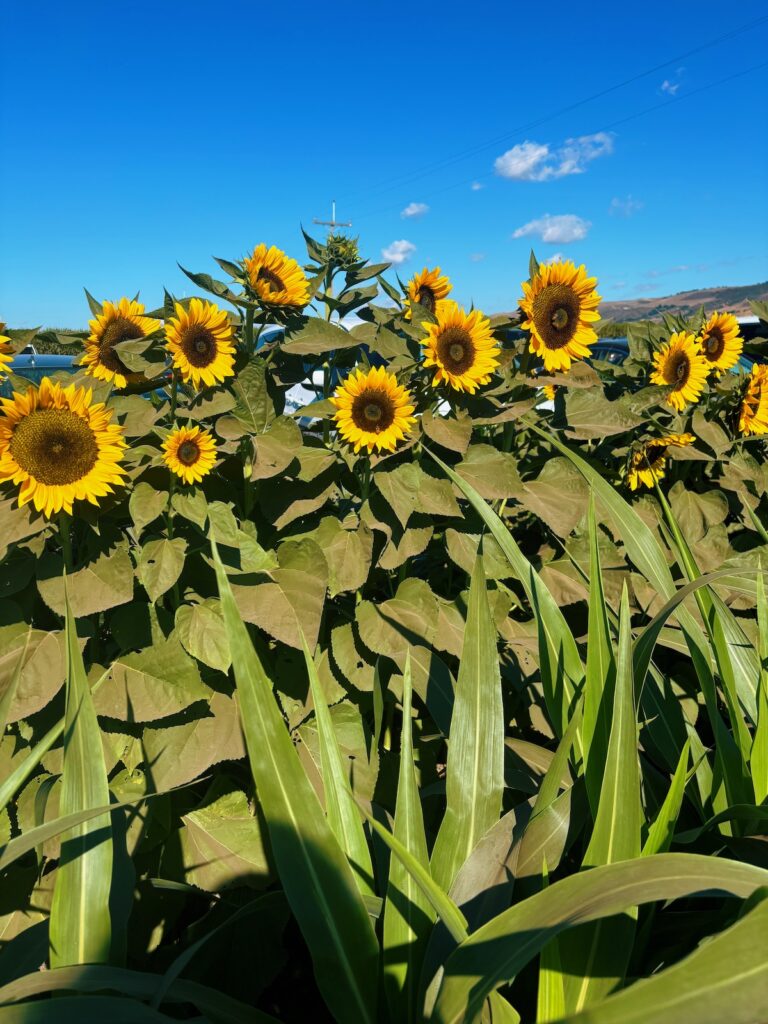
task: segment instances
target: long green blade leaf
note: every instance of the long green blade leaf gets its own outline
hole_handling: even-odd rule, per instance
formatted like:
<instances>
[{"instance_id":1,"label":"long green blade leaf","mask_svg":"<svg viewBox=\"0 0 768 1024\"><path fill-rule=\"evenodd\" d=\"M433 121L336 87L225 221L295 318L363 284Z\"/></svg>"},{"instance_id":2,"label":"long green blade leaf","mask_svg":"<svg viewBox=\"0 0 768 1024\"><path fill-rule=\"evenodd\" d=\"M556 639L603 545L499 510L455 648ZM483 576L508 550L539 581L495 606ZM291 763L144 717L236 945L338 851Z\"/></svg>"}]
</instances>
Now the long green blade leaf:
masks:
<instances>
[{"instance_id":1,"label":"long green blade leaf","mask_svg":"<svg viewBox=\"0 0 768 1024\"><path fill-rule=\"evenodd\" d=\"M425 946L435 919L434 909L412 875L396 856L391 856L383 929L383 969L385 990L392 1020L412 1022L420 1019L416 999ZM419 793L414 769L411 719L412 693L410 655L408 651L403 677L403 718L397 798L394 822L394 836L419 864L425 872L429 872L429 858Z\"/></svg>"},{"instance_id":2,"label":"long green blade leaf","mask_svg":"<svg viewBox=\"0 0 768 1024\"><path fill-rule=\"evenodd\" d=\"M666 797L650 829L642 851L642 856L651 856L660 852L666 852L670 847L683 799L687 778L687 769L691 740L687 740L681 753L679 762L674 774Z\"/></svg>"},{"instance_id":3,"label":"long green blade leaf","mask_svg":"<svg viewBox=\"0 0 768 1024\"><path fill-rule=\"evenodd\" d=\"M466 624L450 729L446 777L446 811L433 849L431 868L434 880L448 892L458 871L480 839L499 820L504 786L504 720L496 632L489 605L482 559L478 554L471 580Z\"/></svg>"},{"instance_id":4,"label":"long green blade leaf","mask_svg":"<svg viewBox=\"0 0 768 1024\"><path fill-rule=\"evenodd\" d=\"M374 1023L376 1014L378 949L372 926L352 871L328 823L301 764L273 695L272 685L241 618L214 541L212 548L223 617L227 628L248 753L255 784L268 827L272 850L286 895L312 955L317 983L329 1008L342 1024Z\"/></svg>"},{"instance_id":5,"label":"long green blade leaf","mask_svg":"<svg viewBox=\"0 0 768 1024\"><path fill-rule=\"evenodd\" d=\"M549 713L558 736L562 735L568 720L568 714L575 694L581 691L584 678L584 669L573 634L552 594L524 555L504 523L475 489L426 447L426 451L438 464L482 519L505 555L514 574L522 585L534 615L539 633L539 649L543 687Z\"/></svg>"},{"instance_id":6,"label":"long green blade leaf","mask_svg":"<svg viewBox=\"0 0 768 1024\"><path fill-rule=\"evenodd\" d=\"M109 960L111 944L111 921L109 903L112 874L113 850L110 813L105 813L78 825L63 837L50 915L49 938L51 967L56 968L75 964L104 963ZM67 657L65 726L60 810L62 816L109 804L110 797L100 732L75 629L75 624L68 598L65 579L65 637Z\"/></svg>"},{"instance_id":7,"label":"long green blade leaf","mask_svg":"<svg viewBox=\"0 0 768 1024\"><path fill-rule=\"evenodd\" d=\"M559 1024L678 1024L691 1021L700 1024L753 1024L763 1018L768 1001L768 959L765 954L765 937L768 930L768 900L764 899L734 925L704 943L683 961L650 978L642 980L582 1013L562 1019Z\"/></svg>"},{"instance_id":8,"label":"long green blade leaf","mask_svg":"<svg viewBox=\"0 0 768 1024\"><path fill-rule=\"evenodd\" d=\"M610 734L594 828L583 861L585 868L625 861L639 856L641 835L641 799L632 662L630 614L626 583L621 598L615 689ZM569 932L561 941L561 956L565 976L566 1009L576 1010L600 1000L623 979L632 949L636 913L633 907L619 917L605 918Z\"/></svg>"},{"instance_id":9,"label":"long green blade leaf","mask_svg":"<svg viewBox=\"0 0 768 1024\"><path fill-rule=\"evenodd\" d=\"M721 896L725 892L745 899L768 883L768 871L735 861L691 854L667 853L603 866L561 880L501 914L467 938L448 959L432 1020L438 1024L460 1024L478 1014L488 993L515 976L554 935L569 927L621 912L628 908L659 900L668 900L694 894Z\"/></svg>"},{"instance_id":10,"label":"long green blade leaf","mask_svg":"<svg viewBox=\"0 0 768 1024\"><path fill-rule=\"evenodd\" d=\"M757 711L757 721L750 756L750 768L756 803L761 805L768 796L768 608L762 571L757 580L757 601L760 665L758 684Z\"/></svg>"},{"instance_id":11,"label":"long green blade leaf","mask_svg":"<svg viewBox=\"0 0 768 1024\"><path fill-rule=\"evenodd\" d=\"M301 637L315 710L318 732L322 775L328 822L341 847L344 851L353 868L358 887L363 896L375 896L371 856L361 819L356 805L350 795L349 786L337 738L316 668L302 630Z\"/></svg>"}]
</instances>

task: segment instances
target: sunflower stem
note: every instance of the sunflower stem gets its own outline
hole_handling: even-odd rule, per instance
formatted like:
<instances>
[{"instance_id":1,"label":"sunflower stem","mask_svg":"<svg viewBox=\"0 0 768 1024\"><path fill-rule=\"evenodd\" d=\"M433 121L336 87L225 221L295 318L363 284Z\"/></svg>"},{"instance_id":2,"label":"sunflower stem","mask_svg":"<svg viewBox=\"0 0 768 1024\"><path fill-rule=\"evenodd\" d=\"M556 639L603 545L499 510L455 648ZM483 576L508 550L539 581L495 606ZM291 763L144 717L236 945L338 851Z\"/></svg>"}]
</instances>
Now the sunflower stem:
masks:
<instances>
[{"instance_id":1,"label":"sunflower stem","mask_svg":"<svg viewBox=\"0 0 768 1024\"><path fill-rule=\"evenodd\" d=\"M172 427L175 417L178 400L178 378L175 371L173 371L172 376L170 398L170 417Z\"/></svg>"},{"instance_id":2,"label":"sunflower stem","mask_svg":"<svg viewBox=\"0 0 768 1024\"><path fill-rule=\"evenodd\" d=\"M250 306L246 308L246 313L244 329L244 339L247 352L249 356L253 354L254 348L254 309Z\"/></svg>"},{"instance_id":3,"label":"sunflower stem","mask_svg":"<svg viewBox=\"0 0 768 1024\"><path fill-rule=\"evenodd\" d=\"M59 514L58 523L59 536L61 544L64 566L67 574L71 574L73 570L73 561L71 539L71 517L66 511L62 510Z\"/></svg>"}]
</instances>

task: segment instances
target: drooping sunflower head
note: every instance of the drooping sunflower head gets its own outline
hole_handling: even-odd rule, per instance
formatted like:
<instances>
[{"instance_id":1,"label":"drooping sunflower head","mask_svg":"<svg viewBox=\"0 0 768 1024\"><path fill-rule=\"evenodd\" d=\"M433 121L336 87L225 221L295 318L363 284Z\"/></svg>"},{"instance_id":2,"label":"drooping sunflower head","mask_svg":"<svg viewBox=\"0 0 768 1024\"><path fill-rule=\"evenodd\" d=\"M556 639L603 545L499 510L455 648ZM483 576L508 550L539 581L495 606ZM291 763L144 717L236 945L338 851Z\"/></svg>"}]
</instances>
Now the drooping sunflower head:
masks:
<instances>
[{"instance_id":1,"label":"drooping sunflower head","mask_svg":"<svg viewBox=\"0 0 768 1024\"><path fill-rule=\"evenodd\" d=\"M738 427L742 434L768 434L768 366L760 364L754 364L747 380L746 388L739 411Z\"/></svg>"},{"instance_id":2,"label":"drooping sunflower head","mask_svg":"<svg viewBox=\"0 0 768 1024\"><path fill-rule=\"evenodd\" d=\"M432 382L433 387L445 382L456 390L474 393L478 386L487 384L499 361L499 350L491 332L490 321L477 309L468 314L452 300L441 300L435 307L436 323L422 323L428 337L421 342L424 347L424 365L436 367Z\"/></svg>"},{"instance_id":3,"label":"drooping sunflower head","mask_svg":"<svg viewBox=\"0 0 768 1024\"><path fill-rule=\"evenodd\" d=\"M694 335L685 331L672 334L668 342L653 356L654 370L650 377L652 383L672 388L666 402L678 411L682 411L687 403L699 401L710 368Z\"/></svg>"},{"instance_id":4,"label":"drooping sunflower head","mask_svg":"<svg viewBox=\"0 0 768 1024\"><path fill-rule=\"evenodd\" d=\"M670 434L660 438L655 438L648 441L632 453L626 474L628 486L634 491L641 486L653 487L656 481L664 477L666 469L667 455L669 447L685 447L693 443L696 439L694 435L687 433L683 434Z\"/></svg>"},{"instance_id":5,"label":"drooping sunflower head","mask_svg":"<svg viewBox=\"0 0 768 1024\"><path fill-rule=\"evenodd\" d=\"M307 278L299 264L275 246L268 248L262 243L255 247L252 256L245 259L244 264L252 290L263 305L305 307L309 301L309 287Z\"/></svg>"},{"instance_id":6,"label":"drooping sunflower head","mask_svg":"<svg viewBox=\"0 0 768 1024\"><path fill-rule=\"evenodd\" d=\"M98 499L112 492L114 486L121 484L125 472L120 465L126 445L120 427L110 422L112 414L103 403L92 403L92 390L72 385L65 388L45 377L38 388L32 385L26 393L14 393L11 399L3 399L0 414L0 480L21 485L18 496L19 506L31 501L37 510L49 516L62 510L71 513L74 500L85 499L95 505L99 504Z\"/></svg>"},{"instance_id":7,"label":"drooping sunflower head","mask_svg":"<svg viewBox=\"0 0 768 1024\"><path fill-rule=\"evenodd\" d=\"M187 310L179 302L175 306L176 316L169 319L166 325L167 346L174 365L184 381L197 387L214 385L234 374L234 358L233 333L225 310L221 310L214 304L193 297Z\"/></svg>"},{"instance_id":8,"label":"drooping sunflower head","mask_svg":"<svg viewBox=\"0 0 768 1024\"><path fill-rule=\"evenodd\" d=\"M708 363L711 370L715 370L721 373L733 367L738 361L743 348L743 341L739 334L739 327L738 320L731 313L717 313L712 314L702 328L699 340L702 353Z\"/></svg>"},{"instance_id":9,"label":"drooping sunflower head","mask_svg":"<svg viewBox=\"0 0 768 1024\"><path fill-rule=\"evenodd\" d=\"M10 344L11 339L4 335L5 323L0 322L0 377L7 375L10 371L10 367L13 357L13 351Z\"/></svg>"},{"instance_id":10,"label":"drooping sunflower head","mask_svg":"<svg viewBox=\"0 0 768 1024\"><path fill-rule=\"evenodd\" d=\"M531 282L522 282L524 297L518 302L526 318L522 324L522 328L531 332L530 351L541 356L547 371L568 370L572 362L590 356L590 346L598 339L593 324L600 318L597 309L601 298L596 291L597 279L588 277L584 265L578 267L571 261L541 265Z\"/></svg>"},{"instance_id":11,"label":"drooping sunflower head","mask_svg":"<svg viewBox=\"0 0 768 1024\"><path fill-rule=\"evenodd\" d=\"M413 401L409 391L397 382L397 378L383 367L367 370L360 368L354 370L338 388L331 401L336 407L335 419L341 437L354 447L356 453L365 446L370 454L376 449L394 451L397 443L405 438L415 422Z\"/></svg>"},{"instance_id":12,"label":"drooping sunflower head","mask_svg":"<svg viewBox=\"0 0 768 1024\"><path fill-rule=\"evenodd\" d=\"M142 374L131 372L121 360L114 347L124 341L137 340L153 333L161 327L159 321L142 315L145 308L143 304L124 297L118 303L104 302L101 314L89 322L91 333L85 344L86 350L80 365L87 366L87 373L100 380L112 381L115 387L123 388L142 379Z\"/></svg>"},{"instance_id":13,"label":"drooping sunflower head","mask_svg":"<svg viewBox=\"0 0 768 1024\"><path fill-rule=\"evenodd\" d=\"M431 270L425 267L422 271L414 275L408 283L405 304L405 318L410 320L412 315L412 304L416 303L422 306L430 313L435 313L437 303L447 297L452 290L452 286L448 277L441 274L440 266Z\"/></svg>"},{"instance_id":14,"label":"drooping sunflower head","mask_svg":"<svg viewBox=\"0 0 768 1024\"><path fill-rule=\"evenodd\" d=\"M193 484L198 482L212 470L216 460L216 442L210 433L197 426L179 426L174 429L163 444L163 457L170 470L187 484Z\"/></svg>"}]
</instances>

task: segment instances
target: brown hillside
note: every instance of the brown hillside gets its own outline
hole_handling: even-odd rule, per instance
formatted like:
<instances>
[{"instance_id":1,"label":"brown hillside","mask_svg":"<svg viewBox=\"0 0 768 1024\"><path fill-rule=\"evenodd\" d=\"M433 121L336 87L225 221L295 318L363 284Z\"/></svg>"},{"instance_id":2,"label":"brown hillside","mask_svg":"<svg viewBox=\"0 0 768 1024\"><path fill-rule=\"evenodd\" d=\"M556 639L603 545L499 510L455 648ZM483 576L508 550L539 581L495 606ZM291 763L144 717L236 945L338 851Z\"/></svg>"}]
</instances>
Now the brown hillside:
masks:
<instances>
[{"instance_id":1,"label":"brown hillside","mask_svg":"<svg viewBox=\"0 0 768 1024\"><path fill-rule=\"evenodd\" d=\"M617 321L629 321L659 318L663 313L691 315L703 306L708 311L714 310L731 312L738 316L747 316L752 315L748 300L768 301L768 281L751 285L727 287L717 287L681 292L665 297L652 297L603 302L600 308L602 318Z\"/></svg>"}]
</instances>

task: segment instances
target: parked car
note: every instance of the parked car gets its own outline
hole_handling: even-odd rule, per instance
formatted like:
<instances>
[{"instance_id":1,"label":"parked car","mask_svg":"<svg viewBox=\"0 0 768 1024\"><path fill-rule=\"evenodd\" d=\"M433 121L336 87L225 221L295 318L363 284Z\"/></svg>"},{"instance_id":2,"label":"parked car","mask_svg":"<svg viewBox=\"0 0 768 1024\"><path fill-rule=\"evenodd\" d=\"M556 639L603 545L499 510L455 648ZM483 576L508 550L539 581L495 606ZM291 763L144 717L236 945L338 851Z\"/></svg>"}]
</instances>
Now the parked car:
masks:
<instances>
[{"instance_id":1,"label":"parked car","mask_svg":"<svg viewBox=\"0 0 768 1024\"><path fill-rule=\"evenodd\" d=\"M21 376L39 386L44 377L58 372L75 373L78 368L74 357L65 355L37 353L33 346L27 346L22 352L14 356L9 368L11 373ZM12 394L11 382L6 377L0 384L0 396L10 398Z\"/></svg>"}]
</instances>

